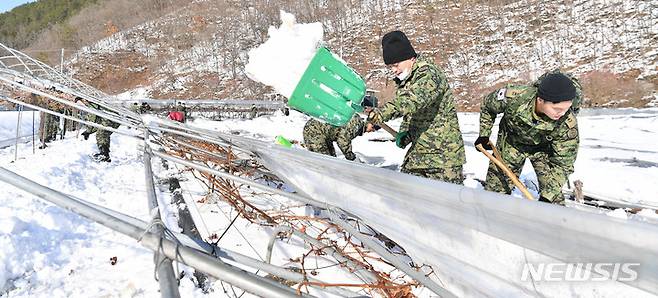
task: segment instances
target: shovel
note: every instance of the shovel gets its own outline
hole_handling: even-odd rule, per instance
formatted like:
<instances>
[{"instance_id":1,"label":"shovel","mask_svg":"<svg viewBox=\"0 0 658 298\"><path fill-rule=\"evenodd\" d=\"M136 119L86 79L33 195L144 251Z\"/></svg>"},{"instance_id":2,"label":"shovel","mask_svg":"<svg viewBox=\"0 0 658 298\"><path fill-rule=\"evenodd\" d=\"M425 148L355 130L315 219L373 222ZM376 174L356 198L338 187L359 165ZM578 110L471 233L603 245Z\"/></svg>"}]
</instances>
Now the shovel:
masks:
<instances>
[{"instance_id":1,"label":"shovel","mask_svg":"<svg viewBox=\"0 0 658 298\"><path fill-rule=\"evenodd\" d=\"M514 173L503 163L502 158L495 145L490 142L489 143L493 149L494 155L490 153L480 144L475 147L480 151L486 156L497 166L511 179L513 183L523 194L528 200L534 200L533 196L532 196L523 183L521 183Z\"/></svg>"},{"instance_id":2,"label":"shovel","mask_svg":"<svg viewBox=\"0 0 658 298\"><path fill-rule=\"evenodd\" d=\"M379 123L381 124L376 124L378 125L393 136L393 137L397 137L396 136L398 132L386 124L384 123Z\"/></svg>"},{"instance_id":3,"label":"shovel","mask_svg":"<svg viewBox=\"0 0 658 298\"><path fill-rule=\"evenodd\" d=\"M344 126L361 107L361 103L366 93L366 83L346 62L326 48L321 46L317 51L300 79L287 103L289 107L334 126Z\"/></svg>"}]
</instances>

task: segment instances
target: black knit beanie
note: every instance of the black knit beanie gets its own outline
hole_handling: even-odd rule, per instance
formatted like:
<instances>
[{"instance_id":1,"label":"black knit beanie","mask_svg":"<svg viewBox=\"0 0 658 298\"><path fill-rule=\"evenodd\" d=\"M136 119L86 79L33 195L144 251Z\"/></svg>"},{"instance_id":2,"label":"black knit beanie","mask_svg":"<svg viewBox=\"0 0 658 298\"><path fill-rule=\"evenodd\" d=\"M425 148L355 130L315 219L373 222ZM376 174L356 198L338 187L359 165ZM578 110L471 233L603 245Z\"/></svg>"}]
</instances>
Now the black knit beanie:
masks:
<instances>
[{"instance_id":1,"label":"black knit beanie","mask_svg":"<svg viewBox=\"0 0 658 298\"><path fill-rule=\"evenodd\" d=\"M386 65L394 64L417 56L410 42L404 33L400 31L393 31L384 35L382 39L382 44L383 58Z\"/></svg>"},{"instance_id":2,"label":"black knit beanie","mask_svg":"<svg viewBox=\"0 0 658 298\"><path fill-rule=\"evenodd\" d=\"M538 90L538 97L546 101L555 103L560 102L573 100L576 95L576 90L573 83L569 78L564 75L560 73L555 73L547 75L540 83Z\"/></svg>"}]
</instances>

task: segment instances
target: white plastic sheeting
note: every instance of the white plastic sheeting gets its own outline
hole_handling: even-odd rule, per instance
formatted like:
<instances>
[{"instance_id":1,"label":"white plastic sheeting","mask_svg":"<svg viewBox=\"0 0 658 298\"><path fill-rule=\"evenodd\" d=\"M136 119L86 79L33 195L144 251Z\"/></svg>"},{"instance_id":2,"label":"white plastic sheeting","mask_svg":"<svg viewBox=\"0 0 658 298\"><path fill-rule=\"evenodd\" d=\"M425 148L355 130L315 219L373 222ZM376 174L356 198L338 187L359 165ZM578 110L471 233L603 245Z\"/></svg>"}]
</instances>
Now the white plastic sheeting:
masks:
<instances>
[{"instance_id":1,"label":"white plastic sheeting","mask_svg":"<svg viewBox=\"0 0 658 298\"><path fill-rule=\"evenodd\" d=\"M430 264L437 271L440 283L459 296L563 296L634 297L658 295L658 227L645 223L615 218L548 204L528 201L508 196L420 178L388 170L336 159L296 149L287 149L255 141L231 138L243 148L252 148L264 161L268 168L310 197L347 210L399 244L419 263ZM557 263L640 263L632 269L637 271L637 280L623 283L615 280L567 282L522 280L522 271L526 263L535 265Z\"/></svg>"},{"instance_id":2,"label":"white plastic sheeting","mask_svg":"<svg viewBox=\"0 0 658 298\"><path fill-rule=\"evenodd\" d=\"M218 134L222 138L244 150L253 152L263 159L268 168L311 198L339 207L355 215L402 246L416 262L432 265L438 276L437 281L459 296L579 296L638 297L658 294L658 227L649 224L610 217L557 206L511 198L507 196L424 179L392 171L335 159L296 149L286 149L262 142L229 135ZM523 264L560 263L637 263L637 279L624 283L610 281L556 282L521 280ZM109 96L79 82L63 76L47 66L0 44L0 76L6 84L35 93L32 88L19 86L18 78L34 81L34 77L59 84L62 91L93 99L108 106L103 100ZM114 106L113 111L130 114L127 110Z\"/></svg>"}]
</instances>

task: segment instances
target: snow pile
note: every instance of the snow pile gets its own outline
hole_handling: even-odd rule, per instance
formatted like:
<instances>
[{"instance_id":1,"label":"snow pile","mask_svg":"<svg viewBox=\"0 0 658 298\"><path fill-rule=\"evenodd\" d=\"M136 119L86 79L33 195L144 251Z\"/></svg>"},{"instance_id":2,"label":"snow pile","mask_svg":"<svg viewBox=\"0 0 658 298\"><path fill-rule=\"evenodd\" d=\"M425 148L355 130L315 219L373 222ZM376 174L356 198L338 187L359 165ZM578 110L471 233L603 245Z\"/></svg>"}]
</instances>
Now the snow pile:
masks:
<instances>
[{"instance_id":1,"label":"snow pile","mask_svg":"<svg viewBox=\"0 0 658 298\"><path fill-rule=\"evenodd\" d=\"M268 31L269 39L260 46L249 51L249 61L245 68L247 74L251 79L272 87L279 93L286 97L290 98L296 86L321 43L323 39L323 28L321 23L297 24L294 15L281 11L281 26L277 28L271 26Z\"/></svg>"},{"instance_id":2,"label":"snow pile","mask_svg":"<svg viewBox=\"0 0 658 298\"><path fill-rule=\"evenodd\" d=\"M54 206L23 191L0 182L3 192L0 198L0 295L7 294L13 297L47 296L52 297L68 297L131 296L140 293L147 296L157 295L157 285L152 278L153 271L152 254L137 244L135 240L114 232L63 209ZM97 204L147 220L148 210L146 199L143 164L137 148L138 143L136 139L119 136L115 133L111 137L112 142L111 153L113 162L109 164L100 164L93 161L89 155L97 150L95 142L75 139L74 134L69 134L67 139L49 143L49 147L32 154L31 144L19 144L18 160L13 163L13 148L0 149L0 166L54 189ZM110 264L109 259L116 255L119 261L116 265Z\"/></svg>"}]
</instances>

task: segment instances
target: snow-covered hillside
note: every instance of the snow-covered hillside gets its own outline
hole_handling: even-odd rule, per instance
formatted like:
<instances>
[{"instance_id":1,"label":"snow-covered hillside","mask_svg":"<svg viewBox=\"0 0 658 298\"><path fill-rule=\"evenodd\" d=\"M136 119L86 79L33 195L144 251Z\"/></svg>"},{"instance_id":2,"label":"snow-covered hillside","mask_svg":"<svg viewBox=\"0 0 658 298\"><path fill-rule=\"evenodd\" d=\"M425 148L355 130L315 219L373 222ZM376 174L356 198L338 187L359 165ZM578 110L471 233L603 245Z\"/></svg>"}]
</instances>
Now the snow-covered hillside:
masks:
<instances>
[{"instance_id":1,"label":"snow-covered hillside","mask_svg":"<svg viewBox=\"0 0 658 298\"><path fill-rule=\"evenodd\" d=\"M278 16L280 8L297 15L300 23L321 22L325 28L326 44L368 80L369 88L385 90L389 88L381 56L380 38L385 32L398 29L407 32L418 51L434 56L446 72L462 109L477 109L481 96L494 86L511 81L529 82L545 71L559 67L577 73L591 88L585 90L587 105L596 106L604 105L640 107L655 105L658 96L655 91L658 77L658 22L658 0L572 1L459 1L437 0L429 1L366 0L362 1L329 1L318 6L294 5L282 2L220 5L212 1L197 1L169 15L117 33L84 48L73 56L68 66L72 74L98 88L111 93L120 93L144 86L154 98L220 98L263 99L274 93L271 89L247 79L244 71L248 52L266 39L268 26L279 26ZM595 89L603 89L607 92L597 93Z\"/></svg>"},{"instance_id":2,"label":"snow-covered hillside","mask_svg":"<svg viewBox=\"0 0 658 298\"><path fill-rule=\"evenodd\" d=\"M72 297L123 296L151 297L159 295L157 283L153 278L152 254L133 240L45 202L13 187L3 185L0 195L0 295L11 297ZM95 149L94 141L83 141L70 134L65 140L53 142L49 147L33 155L29 143L20 145L19 159L13 163L13 148L0 149L0 166L62 192L149 221L140 145L135 139L112 134L112 164L94 163L89 156ZM585 181L585 190L630 201L658 203L658 149L652 141L658 137L658 109L645 110L586 110L580 115L581 145L575 171L571 178ZM221 246L261 259L266 251L266 241L254 241L249 239L265 239L273 231L241 220L229 226L232 217L230 207L221 202L213 203L201 201L205 187L181 168L163 169L156 160L156 176L164 178L173 174L183 178L183 194L198 202L197 206L204 215L206 232L221 234L228 226L229 231L221 241ZM230 120L219 122L197 119L191 125L252 137L270 142L279 134L299 141L306 116L294 112L289 116L278 115L247 120ZM356 138L353 149L371 166L397 170L405 153L391 142L371 141L388 137L385 132L377 132ZM464 113L459 115L461 128L467 147L466 186L481 188L475 178L484 179L488 161L471 146L477 135L477 114ZM195 288L189 272L181 281L181 292L184 297L211 295L233 297L234 293L219 281L211 285L211 294ZM291 243L278 245L273 260L283 261L300 253L300 247ZM254 194L253 200L264 206L280 204L286 200ZM168 206L170 194L163 188L157 193L162 204ZM521 177L528 183L534 179L534 173L527 167ZM2 126L9 128L14 120L2 112ZM416 291L416 296L429 297L428 291ZM641 211L646 218L657 217L655 213ZM109 259L114 257L118 259L114 266ZM342 276L341 280L350 281L350 276ZM169 223L175 223L175 218L166 218ZM609 216L621 216L617 211ZM627 220L643 220L635 217Z\"/></svg>"}]
</instances>

